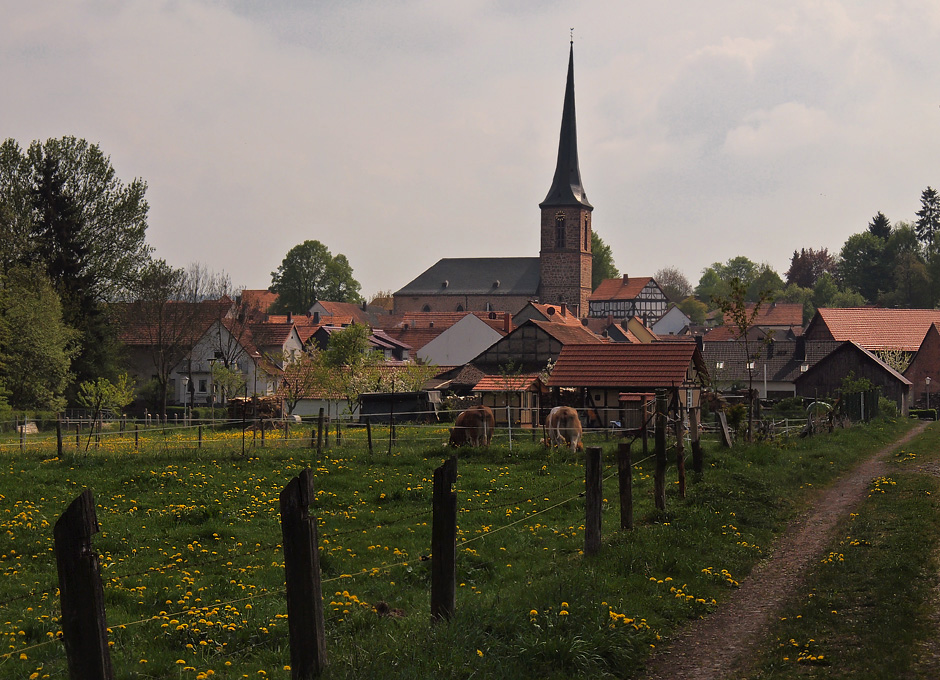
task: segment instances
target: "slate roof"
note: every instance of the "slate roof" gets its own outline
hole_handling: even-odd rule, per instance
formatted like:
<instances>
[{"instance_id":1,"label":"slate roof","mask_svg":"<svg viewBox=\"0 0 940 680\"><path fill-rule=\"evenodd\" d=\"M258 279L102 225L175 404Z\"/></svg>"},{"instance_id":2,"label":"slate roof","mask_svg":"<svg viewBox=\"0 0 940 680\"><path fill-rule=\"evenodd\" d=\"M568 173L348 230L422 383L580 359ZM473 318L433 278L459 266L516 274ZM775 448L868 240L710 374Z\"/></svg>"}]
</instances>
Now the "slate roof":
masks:
<instances>
[{"instance_id":1,"label":"slate roof","mask_svg":"<svg viewBox=\"0 0 940 680\"><path fill-rule=\"evenodd\" d=\"M898 349L912 352L917 351L930 325L940 321L940 310L918 309L865 308L820 308L807 328L808 337L820 337L831 334L832 339L843 341L852 341L869 350Z\"/></svg>"},{"instance_id":2,"label":"slate roof","mask_svg":"<svg viewBox=\"0 0 940 680\"><path fill-rule=\"evenodd\" d=\"M384 330L410 328L408 329L429 328L444 330L460 321L468 315L476 316L489 326L501 333L505 333L506 316L509 312L495 311L466 311L462 312L406 312L381 319ZM512 331L512 324L511 315L509 315L509 326Z\"/></svg>"},{"instance_id":3,"label":"slate roof","mask_svg":"<svg viewBox=\"0 0 940 680\"><path fill-rule=\"evenodd\" d=\"M432 328L391 328L385 330L385 334L401 342L406 343L416 351L422 348L445 331L448 327L436 327Z\"/></svg>"},{"instance_id":4,"label":"slate roof","mask_svg":"<svg viewBox=\"0 0 940 680\"><path fill-rule=\"evenodd\" d=\"M540 259L536 257L508 257L504 258L443 258L401 289L395 295L476 295L537 296L540 282Z\"/></svg>"},{"instance_id":5,"label":"slate roof","mask_svg":"<svg viewBox=\"0 0 940 680\"><path fill-rule=\"evenodd\" d=\"M831 341L806 342L791 340L776 340L765 347L761 347L761 355L755 362L754 377L763 381L763 366L767 364L767 380L774 382L792 382L803 373L802 366L806 363L810 368L843 344L841 342ZM748 376L744 354L741 344L735 341L710 342L706 340L704 344L703 356L709 372L722 381L747 380ZM797 352L801 343L806 347L802 355ZM716 368L719 361L725 365L720 369Z\"/></svg>"},{"instance_id":6,"label":"slate roof","mask_svg":"<svg viewBox=\"0 0 940 680\"><path fill-rule=\"evenodd\" d=\"M653 278L648 277L635 277L629 278L625 277L603 280L594 291L588 299L589 301L632 300L636 298Z\"/></svg>"},{"instance_id":7,"label":"slate roof","mask_svg":"<svg viewBox=\"0 0 940 680\"><path fill-rule=\"evenodd\" d=\"M705 369L694 343L650 343L644 344L610 343L589 345L567 345L563 347L547 383L549 387L592 387L637 388L677 387L685 384L690 364L695 363L701 372Z\"/></svg>"}]
</instances>

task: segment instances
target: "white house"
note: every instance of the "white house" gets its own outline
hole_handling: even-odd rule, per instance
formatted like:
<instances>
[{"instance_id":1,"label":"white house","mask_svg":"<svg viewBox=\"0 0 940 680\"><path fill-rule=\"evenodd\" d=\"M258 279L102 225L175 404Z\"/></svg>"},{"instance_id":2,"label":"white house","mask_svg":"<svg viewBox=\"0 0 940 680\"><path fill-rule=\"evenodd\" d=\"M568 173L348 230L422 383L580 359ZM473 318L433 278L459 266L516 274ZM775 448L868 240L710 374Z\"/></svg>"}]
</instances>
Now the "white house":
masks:
<instances>
[{"instance_id":1,"label":"white house","mask_svg":"<svg viewBox=\"0 0 940 680\"><path fill-rule=\"evenodd\" d=\"M417 357L424 363L439 366L459 366L467 363L502 338L502 334L474 314L468 314L418 350Z\"/></svg>"},{"instance_id":2,"label":"white house","mask_svg":"<svg viewBox=\"0 0 940 680\"><path fill-rule=\"evenodd\" d=\"M676 306L672 304L665 314L653 323L650 329L657 335L675 335L679 334L691 325L691 319Z\"/></svg>"}]
</instances>

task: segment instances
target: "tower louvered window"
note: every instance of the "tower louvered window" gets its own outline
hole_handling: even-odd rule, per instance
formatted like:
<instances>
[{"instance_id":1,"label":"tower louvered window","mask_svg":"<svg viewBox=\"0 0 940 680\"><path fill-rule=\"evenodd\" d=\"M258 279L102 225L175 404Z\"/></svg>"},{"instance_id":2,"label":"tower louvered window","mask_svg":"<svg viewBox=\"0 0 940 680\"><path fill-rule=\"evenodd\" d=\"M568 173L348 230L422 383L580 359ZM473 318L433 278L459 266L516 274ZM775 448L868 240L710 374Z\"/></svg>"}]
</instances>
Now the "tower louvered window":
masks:
<instances>
[{"instance_id":1,"label":"tower louvered window","mask_svg":"<svg viewBox=\"0 0 940 680\"><path fill-rule=\"evenodd\" d=\"M565 247L565 218L564 213L558 212L555 217L555 247L560 249Z\"/></svg>"}]
</instances>

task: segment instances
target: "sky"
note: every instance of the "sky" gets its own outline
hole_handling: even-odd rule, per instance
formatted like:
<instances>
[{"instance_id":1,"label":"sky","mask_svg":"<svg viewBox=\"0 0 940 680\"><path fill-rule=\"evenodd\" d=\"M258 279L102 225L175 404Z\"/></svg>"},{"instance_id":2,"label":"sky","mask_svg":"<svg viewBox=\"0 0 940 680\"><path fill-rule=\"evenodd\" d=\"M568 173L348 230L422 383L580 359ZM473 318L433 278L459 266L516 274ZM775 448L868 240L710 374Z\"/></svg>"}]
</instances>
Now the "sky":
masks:
<instances>
[{"instance_id":1,"label":"sky","mask_svg":"<svg viewBox=\"0 0 940 680\"><path fill-rule=\"evenodd\" d=\"M914 220L923 189L940 183L940 3L914 0L790 0L780 3L728 0L597 1L440 0L71 0L53 3L0 0L0 138L28 143L69 134L99 144L122 180L145 179L150 210L147 240L157 256L180 268L194 262L228 275L238 287L266 288L289 248L313 238L347 257L365 296L398 290L442 257L538 256L540 203L552 184L572 27L580 166L595 231L610 246L620 273L643 277L676 266L695 285L705 267L741 254L785 274L794 249L826 248L835 253L880 210L893 222Z\"/></svg>"}]
</instances>

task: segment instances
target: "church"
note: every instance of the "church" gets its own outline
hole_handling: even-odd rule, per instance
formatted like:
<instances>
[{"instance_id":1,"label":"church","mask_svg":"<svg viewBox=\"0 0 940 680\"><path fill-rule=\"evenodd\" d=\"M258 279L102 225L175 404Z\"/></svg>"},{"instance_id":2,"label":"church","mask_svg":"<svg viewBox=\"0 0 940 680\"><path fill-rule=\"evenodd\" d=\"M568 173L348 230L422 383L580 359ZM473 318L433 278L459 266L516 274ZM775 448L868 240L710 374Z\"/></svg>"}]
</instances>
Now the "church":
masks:
<instances>
[{"instance_id":1,"label":"church","mask_svg":"<svg viewBox=\"0 0 940 680\"><path fill-rule=\"evenodd\" d=\"M576 315L583 317L588 315L588 299L592 292L591 214L594 207L589 203L582 185L578 161L572 41L570 51L556 168L548 194L539 205L541 213L541 243L539 257L443 258L394 294L394 314L409 312L502 311L516 314L529 302L564 305Z\"/></svg>"}]
</instances>

